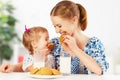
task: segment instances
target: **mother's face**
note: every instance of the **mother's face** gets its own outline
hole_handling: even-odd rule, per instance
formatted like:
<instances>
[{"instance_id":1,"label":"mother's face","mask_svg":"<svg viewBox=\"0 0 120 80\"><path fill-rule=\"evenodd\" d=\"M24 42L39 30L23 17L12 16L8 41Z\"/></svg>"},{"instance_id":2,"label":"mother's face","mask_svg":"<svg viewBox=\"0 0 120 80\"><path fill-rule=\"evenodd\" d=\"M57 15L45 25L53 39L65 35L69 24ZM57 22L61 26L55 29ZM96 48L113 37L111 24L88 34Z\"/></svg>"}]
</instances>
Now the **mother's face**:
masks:
<instances>
[{"instance_id":1,"label":"mother's face","mask_svg":"<svg viewBox=\"0 0 120 80\"><path fill-rule=\"evenodd\" d=\"M58 16L51 16L51 20L55 28L56 32L56 33L65 34L72 35L75 31L75 25L74 21L66 19L64 19Z\"/></svg>"}]
</instances>

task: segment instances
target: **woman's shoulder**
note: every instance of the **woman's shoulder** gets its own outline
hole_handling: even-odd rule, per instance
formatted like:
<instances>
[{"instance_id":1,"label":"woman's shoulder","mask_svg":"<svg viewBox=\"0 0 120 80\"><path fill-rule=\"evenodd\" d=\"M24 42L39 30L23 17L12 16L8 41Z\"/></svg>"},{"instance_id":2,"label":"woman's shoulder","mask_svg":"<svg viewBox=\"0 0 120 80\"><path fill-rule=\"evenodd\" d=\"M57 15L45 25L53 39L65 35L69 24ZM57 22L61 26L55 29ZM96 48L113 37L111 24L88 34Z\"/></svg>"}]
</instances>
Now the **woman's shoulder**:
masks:
<instances>
[{"instance_id":1,"label":"woman's shoulder","mask_svg":"<svg viewBox=\"0 0 120 80\"><path fill-rule=\"evenodd\" d=\"M60 43L59 38L60 37L54 37L56 38L52 38L50 41L53 43L58 43L59 44Z\"/></svg>"},{"instance_id":2,"label":"woman's shoulder","mask_svg":"<svg viewBox=\"0 0 120 80\"><path fill-rule=\"evenodd\" d=\"M61 47L59 39L59 37L54 37L56 38L52 38L51 41L54 45L55 50L56 49Z\"/></svg>"},{"instance_id":3,"label":"woman's shoulder","mask_svg":"<svg viewBox=\"0 0 120 80\"><path fill-rule=\"evenodd\" d=\"M54 44L54 48L51 53L55 55L60 55L60 52L61 52L61 45L59 40L59 37L56 37L51 39L51 42ZM55 52L57 52L55 53ZM58 53L56 54L56 53Z\"/></svg>"},{"instance_id":4,"label":"woman's shoulder","mask_svg":"<svg viewBox=\"0 0 120 80\"><path fill-rule=\"evenodd\" d=\"M89 41L93 42L97 41L101 41L100 40L98 37L94 36L92 37L91 38L90 36Z\"/></svg>"},{"instance_id":5,"label":"woman's shoulder","mask_svg":"<svg viewBox=\"0 0 120 80\"><path fill-rule=\"evenodd\" d=\"M103 44L99 38L94 36L95 37L90 37L88 40L87 45L86 43L86 47L93 48L104 48L103 45Z\"/></svg>"},{"instance_id":6,"label":"woman's shoulder","mask_svg":"<svg viewBox=\"0 0 120 80\"><path fill-rule=\"evenodd\" d=\"M88 43L94 43L92 44L101 43L101 41L98 37L92 36L94 37L90 37L88 40Z\"/></svg>"}]
</instances>

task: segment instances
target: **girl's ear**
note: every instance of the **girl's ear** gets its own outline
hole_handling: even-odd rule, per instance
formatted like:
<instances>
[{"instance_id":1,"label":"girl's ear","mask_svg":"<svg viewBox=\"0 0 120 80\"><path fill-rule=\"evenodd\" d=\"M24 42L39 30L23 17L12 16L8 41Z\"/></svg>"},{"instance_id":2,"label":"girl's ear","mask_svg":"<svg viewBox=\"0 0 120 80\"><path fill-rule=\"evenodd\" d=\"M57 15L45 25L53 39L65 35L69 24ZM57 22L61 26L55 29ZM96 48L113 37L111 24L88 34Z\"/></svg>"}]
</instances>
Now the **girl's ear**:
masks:
<instances>
[{"instance_id":1,"label":"girl's ear","mask_svg":"<svg viewBox=\"0 0 120 80\"><path fill-rule=\"evenodd\" d=\"M37 46L35 41L33 40L31 43L32 47L35 49Z\"/></svg>"},{"instance_id":2,"label":"girl's ear","mask_svg":"<svg viewBox=\"0 0 120 80\"><path fill-rule=\"evenodd\" d=\"M72 19L73 22L78 23L78 17L76 16L75 15Z\"/></svg>"}]
</instances>

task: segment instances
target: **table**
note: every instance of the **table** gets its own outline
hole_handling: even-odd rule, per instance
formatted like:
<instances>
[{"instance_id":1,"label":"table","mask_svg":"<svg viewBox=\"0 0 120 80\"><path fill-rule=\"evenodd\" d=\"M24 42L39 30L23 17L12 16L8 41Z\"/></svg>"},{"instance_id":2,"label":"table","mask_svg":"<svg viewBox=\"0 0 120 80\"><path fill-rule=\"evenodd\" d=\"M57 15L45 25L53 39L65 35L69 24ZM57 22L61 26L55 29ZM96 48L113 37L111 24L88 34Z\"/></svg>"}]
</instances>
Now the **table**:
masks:
<instances>
[{"instance_id":1,"label":"table","mask_svg":"<svg viewBox=\"0 0 120 80\"><path fill-rule=\"evenodd\" d=\"M92 75L78 74L73 74L65 76L57 77L59 78L49 79L38 79L30 77L28 73L27 72L21 73L23 72L13 72L11 73L0 73L0 80L120 80L120 75L104 75L100 76L96 75Z\"/></svg>"}]
</instances>

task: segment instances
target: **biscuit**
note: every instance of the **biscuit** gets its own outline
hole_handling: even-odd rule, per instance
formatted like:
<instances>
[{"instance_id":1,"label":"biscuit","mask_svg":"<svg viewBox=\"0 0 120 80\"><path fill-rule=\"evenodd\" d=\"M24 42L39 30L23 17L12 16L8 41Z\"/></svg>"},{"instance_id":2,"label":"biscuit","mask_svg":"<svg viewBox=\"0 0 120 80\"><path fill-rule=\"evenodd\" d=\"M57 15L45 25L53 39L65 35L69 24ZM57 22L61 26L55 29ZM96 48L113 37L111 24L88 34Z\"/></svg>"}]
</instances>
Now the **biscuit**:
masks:
<instances>
[{"instance_id":1,"label":"biscuit","mask_svg":"<svg viewBox=\"0 0 120 80\"><path fill-rule=\"evenodd\" d=\"M55 69L51 69L53 73L53 75L60 75L60 71L59 71Z\"/></svg>"},{"instance_id":2,"label":"biscuit","mask_svg":"<svg viewBox=\"0 0 120 80\"><path fill-rule=\"evenodd\" d=\"M52 70L51 69L46 67L44 67L40 68L40 70L35 74L44 75L52 75Z\"/></svg>"},{"instance_id":3,"label":"biscuit","mask_svg":"<svg viewBox=\"0 0 120 80\"><path fill-rule=\"evenodd\" d=\"M31 70L30 73L31 74L36 74L37 71L38 73L39 69L40 68L35 68Z\"/></svg>"},{"instance_id":4,"label":"biscuit","mask_svg":"<svg viewBox=\"0 0 120 80\"><path fill-rule=\"evenodd\" d=\"M52 43L50 43L47 45L48 49L52 50L54 48L54 44Z\"/></svg>"},{"instance_id":5,"label":"biscuit","mask_svg":"<svg viewBox=\"0 0 120 80\"><path fill-rule=\"evenodd\" d=\"M62 43L64 40L64 36L66 35L62 34L59 38L60 42Z\"/></svg>"}]
</instances>

